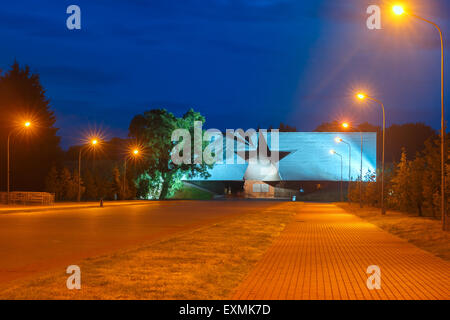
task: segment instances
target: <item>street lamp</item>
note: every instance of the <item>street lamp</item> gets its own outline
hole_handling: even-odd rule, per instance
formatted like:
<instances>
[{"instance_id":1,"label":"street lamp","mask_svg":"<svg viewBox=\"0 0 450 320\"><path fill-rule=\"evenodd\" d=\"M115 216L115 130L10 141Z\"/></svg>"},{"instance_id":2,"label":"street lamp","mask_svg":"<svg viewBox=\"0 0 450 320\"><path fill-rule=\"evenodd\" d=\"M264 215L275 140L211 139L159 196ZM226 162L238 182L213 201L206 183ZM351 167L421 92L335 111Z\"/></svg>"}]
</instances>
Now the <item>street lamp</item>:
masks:
<instances>
[{"instance_id":1,"label":"street lamp","mask_svg":"<svg viewBox=\"0 0 450 320\"><path fill-rule=\"evenodd\" d=\"M17 129L22 128L28 128L31 126L31 122L30 121L26 121L22 124L24 125L17 128L15 128L10 131L7 137L7 201L8 205L10 201L10 140L11 136Z\"/></svg>"},{"instance_id":2,"label":"street lamp","mask_svg":"<svg viewBox=\"0 0 450 320\"><path fill-rule=\"evenodd\" d=\"M360 208L362 208L362 174L363 176L362 170L363 166L363 138L362 131L360 131L360 179L359 196ZM345 129L356 129L348 123L342 123L342 127Z\"/></svg>"},{"instance_id":3,"label":"street lamp","mask_svg":"<svg viewBox=\"0 0 450 320\"><path fill-rule=\"evenodd\" d=\"M356 97L361 100L368 99L373 101L381 105L383 117L383 123L382 144L382 164L381 183L381 214L384 215L386 214L384 203L384 173L385 151L385 111L383 103L380 101L363 93L357 93Z\"/></svg>"},{"instance_id":4,"label":"street lamp","mask_svg":"<svg viewBox=\"0 0 450 320\"><path fill-rule=\"evenodd\" d=\"M94 138L90 140L89 143L84 145L80 147L78 161L78 190L77 201L80 202L81 198L81 157L83 149L89 146L94 147L97 145L98 145L98 139Z\"/></svg>"},{"instance_id":5,"label":"street lamp","mask_svg":"<svg viewBox=\"0 0 450 320\"><path fill-rule=\"evenodd\" d=\"M122 191L123 197L125 197L126 185L126 176L127 164L128 158L132 158L135 159L139 156L140 152L139 148L136 147L131 149L129 155L126 156L124 160L124 169L123 180L123 184Z\"/></svg>"},{"instance_id":6,"label":"street lamp","mask_svg":"<svg viewBox=\"0 0 450 320\"><path fill-rule=\"evenodd\" d=\"M349 149L349 178L347 191L348 193L347 195L349 203L350 201L349 196L350 192L350 188L351 174L351 147L350 143L349 143L345 141L341 138L340 137L336 137L335 140L336 143L341 143L341 142L347 145Z\"/></svg>"},{"instance_id":7,"label":"street lamp","mask_svg":"<svg viewBox=\"0 0 450 320\"><path fill-rule=\"evenodd\" d=\"M340 168L341 166L340 175L340 201L343 202L343 193L342 189L343 173L343 160L342 155L338 153L334 150L330 150L330 154L332 154L336 155L340 157Z\"/></svg>"},{"instance_id":8,"label":"street lamp","mask_svg":"<svg viewBox=\"0 0 450 320\"><path fill-rule=\"evenodd\" d=\"M411 12L406 11L401 5L394 5L393 8L393 12L397 15L407 15L416 18L429 24L436 28L439 33L440 37L441 47L441 211L442 227L444 231L448 231L447 222L446 208L445 197L445 131L444 108L444 47L443 36L441 28L435 23L427 19L421 17Z\"/></svg>"}]
</instances>

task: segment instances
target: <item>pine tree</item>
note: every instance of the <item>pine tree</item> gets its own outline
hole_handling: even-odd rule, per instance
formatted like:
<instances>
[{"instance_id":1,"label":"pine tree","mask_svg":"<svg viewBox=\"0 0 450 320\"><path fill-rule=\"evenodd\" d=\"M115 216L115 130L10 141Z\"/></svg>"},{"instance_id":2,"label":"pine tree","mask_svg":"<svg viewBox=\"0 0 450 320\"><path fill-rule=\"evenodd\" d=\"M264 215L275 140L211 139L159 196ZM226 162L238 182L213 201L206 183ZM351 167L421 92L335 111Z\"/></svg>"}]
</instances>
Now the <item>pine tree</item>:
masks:
<instances>
[{"instance_id":1,"label":"pine tree","mask_svg":"<svg viewBox=\"0 0 450 320\"><path fill-rule=\"evenodd\" d=\"M401 210L406 210L410 209L411 203L411 192L410 187L411 183L410 178L411 178L410 169L405 149L403 148L400 161L397 165L394 175L392 179L392 193L390 197L390 202L397 208Z\"/></svg>"}]
</instances>

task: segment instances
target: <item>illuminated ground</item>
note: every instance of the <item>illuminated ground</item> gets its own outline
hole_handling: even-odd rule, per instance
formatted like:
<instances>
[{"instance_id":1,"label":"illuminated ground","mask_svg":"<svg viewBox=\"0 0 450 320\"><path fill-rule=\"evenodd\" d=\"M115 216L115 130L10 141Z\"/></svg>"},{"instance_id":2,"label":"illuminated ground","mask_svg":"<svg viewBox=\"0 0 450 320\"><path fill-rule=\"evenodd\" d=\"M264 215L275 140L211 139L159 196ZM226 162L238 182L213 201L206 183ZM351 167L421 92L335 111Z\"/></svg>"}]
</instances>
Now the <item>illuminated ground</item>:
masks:
<instances>
[{"instance_id":1,"label":"illuminated ground","mask_svg":"<svg viewBox=\"0 0 450 320\"><path fill-rule=\"evenodd\" d=\"M79 209L0 215L0 299L230 299L450 299L450 263L416 247L406 241L394 236L332 204L262 201L168 201L135 206ZM70 264L80 265L82 272L82 290L68 290L65 286L67 276L64 269ZM381 268L381 290L368 290L366 283L368 276L365 271L370 264Z\"/></svg>"},{"instance_id":2,"label":"illuminated ground","mask_svg":"<svg viewBox=\"0 0 450 320\"><path fill-rule=\"evenodd\" d=\"M146 205L62 210L53 210L37 212L5 214L0 214L0 286L6 281L24 277L60 266L62 267L74 264L82 258L90 257L138 245L145 242L156 240L190 230L244 213L266 207L269 202L219 202L170 201L166 202L155 202Z\"/></svg>"},{"instance_id":3,"label":"illuminated ground","mask_svg":"<svg viewBox=\"0 0 450 320\"><path fill-rule=\"evenodd\" d=\"M390 234L332 204L306 204L301 207L294 219L270 248L234 294L233 299L340 299L450 299L450 263L416 247L404 240ZM381 289L369 290L366 284L368 277L366 270L370 265L377 265L381 271Z\"/></svg>"}]
</instances>

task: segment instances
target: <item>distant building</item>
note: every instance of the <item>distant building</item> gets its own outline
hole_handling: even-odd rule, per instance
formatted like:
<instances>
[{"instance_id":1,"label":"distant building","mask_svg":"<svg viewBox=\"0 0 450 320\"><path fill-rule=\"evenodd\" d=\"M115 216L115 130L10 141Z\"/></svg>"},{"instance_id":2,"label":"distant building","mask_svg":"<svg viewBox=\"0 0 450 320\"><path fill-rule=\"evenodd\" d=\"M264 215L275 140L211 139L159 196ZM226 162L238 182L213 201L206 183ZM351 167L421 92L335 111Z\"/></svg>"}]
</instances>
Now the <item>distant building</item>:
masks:
<instances>
[{"instance_id":1,"label":"distant building","mask_svg":"<svg viewBox=\"0 0 450 320\"><path fill-rule=\"evenodd\" d=\"M361 167L361 136L359 132L339 133L325 132L279 132L278 146L272 147L272 137L270 133L247 137L237 136L224 138L223 146L223 163L216 164L209 172L211 176L207 179L199 178L190 179L190 182L212 190L223 190L223 195L232 193L251 198L289 198L293 195L302 195L318 190L330 183L336 185L341 179L341 161L338 155L330 153L331 148L342 156L342 178L344 182L360 180ZM367 173L374 173L376 168L376 133L364 133L362 135L363 146L362 151L362 176L365 181ZM233 160L226 163L227 146L233 145ZM349 179L349 144L351 148L351 167ZM336 136L342 138L346 143L339 143L335 141Z\"/></svg>"}]
</instances>

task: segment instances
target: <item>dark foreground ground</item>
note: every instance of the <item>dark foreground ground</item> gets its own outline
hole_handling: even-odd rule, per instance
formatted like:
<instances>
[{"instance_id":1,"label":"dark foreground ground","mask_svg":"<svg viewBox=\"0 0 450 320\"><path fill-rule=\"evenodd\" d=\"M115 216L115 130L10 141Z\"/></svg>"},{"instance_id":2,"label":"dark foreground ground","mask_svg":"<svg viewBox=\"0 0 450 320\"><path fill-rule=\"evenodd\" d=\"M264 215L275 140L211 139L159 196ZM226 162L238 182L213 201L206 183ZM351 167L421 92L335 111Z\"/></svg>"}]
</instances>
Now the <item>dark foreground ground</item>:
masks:
<instances>
[{"instance_id":1,"label":"dark foreground ground","mask_svg":"<svg viewBox=\"0 0 450 320\"><path fill-rule=\"evenodd\" d=\"M67 266L75 263L81 259L135 246L141 243L157 240L190 230L241 214L261 209L276 203L274 202L254 202L234 201L226 202L214 201L210 202L202 201L169 201L165 202L153 202L149 204L114 207L53 210L23 213L0 214L0 286L7 281L24 277L60 266Z\"/></svg>"}]
</instances>

